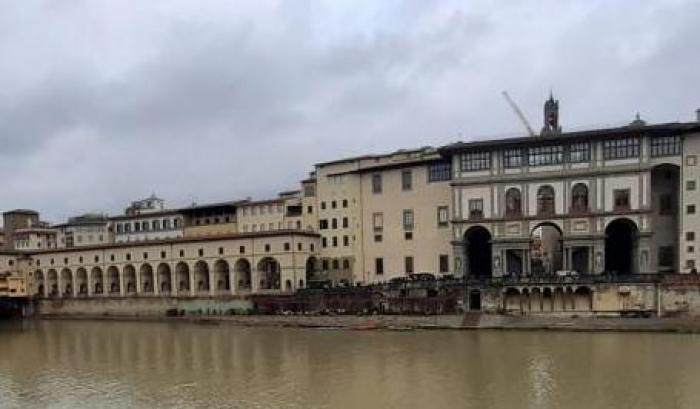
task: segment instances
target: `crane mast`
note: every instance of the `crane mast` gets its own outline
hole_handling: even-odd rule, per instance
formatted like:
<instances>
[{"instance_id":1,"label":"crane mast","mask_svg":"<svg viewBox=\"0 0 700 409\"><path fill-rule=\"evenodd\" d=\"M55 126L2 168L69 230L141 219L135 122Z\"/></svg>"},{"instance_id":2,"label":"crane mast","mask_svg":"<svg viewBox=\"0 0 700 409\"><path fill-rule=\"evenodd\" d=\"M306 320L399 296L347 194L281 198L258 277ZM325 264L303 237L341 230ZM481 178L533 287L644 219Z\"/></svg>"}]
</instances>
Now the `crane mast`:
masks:
<instances>
[{"instance_id":1,"label":"crane mast","mask_svg":"<svg viewBox=\"0 0 700 409\"><path fill-rule=\"evenodd\" d=\"M522 112L517 105L506 91L502 91L502 94L510 106L516 114L520 120L527 130L529 136L536 136L536 135L531 126Z\"/></svg>"}]
</instances>

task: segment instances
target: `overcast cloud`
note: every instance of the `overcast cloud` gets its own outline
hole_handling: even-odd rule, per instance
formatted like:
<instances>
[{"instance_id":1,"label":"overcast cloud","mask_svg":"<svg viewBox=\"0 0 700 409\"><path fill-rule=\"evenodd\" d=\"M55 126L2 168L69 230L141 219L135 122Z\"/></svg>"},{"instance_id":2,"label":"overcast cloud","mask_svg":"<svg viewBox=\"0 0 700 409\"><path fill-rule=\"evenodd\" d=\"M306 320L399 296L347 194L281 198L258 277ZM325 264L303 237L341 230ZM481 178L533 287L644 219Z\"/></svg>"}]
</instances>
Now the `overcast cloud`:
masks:
<instances>
[{"instance_id":1,"label":"overcast cloud","mask_svg":"<svg viewBox=\"0 0 700 409\"><path fill-rule=\"evenodd\" d=\"M649 122L690 121L700 104L700 1L461 1L229 1L0 1L0 209L33 208L54 223L86 211L120 212L129 202L155 192L172 206L242 198L263 198L297 186L314 163L354 155L491 137L522 135L524 130L499 93L506 88L537 129L542 125L542 103L551 88L560 101L562 125L566 130L628 123L637 111Z\"/></svg>"}]
</instances>

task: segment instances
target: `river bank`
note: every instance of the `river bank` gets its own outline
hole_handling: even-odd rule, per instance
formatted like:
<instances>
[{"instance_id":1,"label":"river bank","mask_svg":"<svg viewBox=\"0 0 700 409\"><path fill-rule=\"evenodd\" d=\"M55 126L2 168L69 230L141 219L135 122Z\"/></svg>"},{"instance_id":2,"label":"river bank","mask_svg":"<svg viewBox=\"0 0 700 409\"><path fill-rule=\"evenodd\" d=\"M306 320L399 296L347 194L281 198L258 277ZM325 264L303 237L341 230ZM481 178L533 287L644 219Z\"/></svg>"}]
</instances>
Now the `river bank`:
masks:
<instances>
[{"instance_id":1,"label":"river bank","mask_svg":"<svg viewBox=\"0 0 700 409\"><path fill-rule=\"evenodd\" d=\"M700 318L622 318L600 317L561 318L549 317L524 317L482 314L463 315L412 316L408 315L354 316L289 316L267 315L227 316L196 316L174 317L102 315L43 315L39 319L60 320L140 321L175 322L185 322L206 325L229 325L249 327L271 327L349 330L373 330L396 331L429 330L532 330L603 332L656 332L679 333L700 333Z\"/></svg>"}]
</instances>

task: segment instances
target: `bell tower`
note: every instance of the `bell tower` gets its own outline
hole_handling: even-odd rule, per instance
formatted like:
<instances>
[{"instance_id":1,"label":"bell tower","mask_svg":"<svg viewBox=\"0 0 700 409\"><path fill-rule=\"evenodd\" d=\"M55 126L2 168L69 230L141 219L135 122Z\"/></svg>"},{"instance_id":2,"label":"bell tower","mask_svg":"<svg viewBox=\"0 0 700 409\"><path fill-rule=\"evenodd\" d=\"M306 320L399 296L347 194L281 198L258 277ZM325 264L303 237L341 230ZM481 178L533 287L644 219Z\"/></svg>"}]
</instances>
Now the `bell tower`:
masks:
<instances>
[{"instance_id":1,"label":"bell tower","mask_svg":"<svg viewBox=\"0 0 700 409\"><path fill-rule=\"evenodd\" d=\"M552 94L550 90L549 99L545 101L544 108L544 125L541 131L541 135L546 135L557 134L561 133L561 128L559 125L559 101L554 99Z\"/></svg>"}]
</instances>

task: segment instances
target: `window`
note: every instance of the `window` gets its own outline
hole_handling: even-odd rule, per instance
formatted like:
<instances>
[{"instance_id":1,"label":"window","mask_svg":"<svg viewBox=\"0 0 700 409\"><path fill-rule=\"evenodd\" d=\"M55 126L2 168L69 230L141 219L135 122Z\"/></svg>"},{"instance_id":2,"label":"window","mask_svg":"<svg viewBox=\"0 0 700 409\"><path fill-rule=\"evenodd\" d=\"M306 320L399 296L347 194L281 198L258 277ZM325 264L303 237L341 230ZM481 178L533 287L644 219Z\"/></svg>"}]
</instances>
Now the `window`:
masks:
<instances>
[{"instance_id":1,"label":"window","mask_svg":"<svg viewBox=\"0 0 700 409\"><path fill-rule=\"evenodd\" d=\"M348 206L348 201L347 199L343 199L342 202L342 206L343 208L347 208Z\"/></svg>"},{"instance_id":2,"label":"window","mask_svg":"<svg viewBox=\"0 0 700 409\"><path fill-rule=\"evenodd\" d=\"M686 268L690 269L694 269L695 267L695 261L693 260L686 260Z\"/></svg>"},{"instance_id":3,"label":"window","mask_svg":"<svg viewBox=\"0 0 700 409\"><path fill-rule=\"evenodd\" d=\"M270 244L265 244L264 247L264 251L266 252L270 252L271 248Z\"/></svg>"},{"instance_id":4,"label":"window","mask_svg":"<svg viewBox=\"0 0 700 409\"><path fill-rule=\"evenodd\" d=\"M349 221L348 217L343 217L342 222L342 227L344 228L348 228L349 226Z\"/></svg>"},{"instance_id":5,"label":"window","mask_svg":"<svg viewBox=\"0 0 700 409\"><path fill-rule=\"evenodd\" d=\"M327 239L326 237L322 237L322 246L323 248L327 248Z\"/></svg>"},{"instance_id":6,"label":"window","mask_svg":"<svg viewBox=\"0 0 700 409\"><path fill-rule=\"evenodd\" d=\"M284 244L284 251L290 251L291 247L290 248L290 243L286 242Z\"/></svg>"},{"instance_id":7,"label":"window","mask_svg":"<svg viewBox=\"0 0 700 409\"><path fill-rule=\"evenodd\" d=\"M460 155L460 171L471 171L486 170L490 169L491 165L490 160L490 152L486 151L481 152L474 152L464 153Z\"/></svg>"},{"instance_id":8,"label":"window","mask_svg":"<svg viewBox=\"0 0 700 409\"><path fill-rule=\"evenodd\" d=\"M180 250L179 252L179 256L182 257L186 256L185 255L185 254L184 250Z\"/></svg>"},{"instance_id":9,"label":"window","mask_svg":"<svg viewBox=\"0 0 700 409\"><path fill-rule=\"evenodd\" d=\"M349 236L345 235L343 237L343 244L345 247L349 246Z\"/></svg>"},{"instance_id":10,"label":"window","mask_svg":"<svg viewBox=\"0 0 700 409\"><path fill-rule=\"evenodd\" d=\"M503 154L504 160L504 168L518 168L524 166L523 155L523 150L519 148L509 149L504 150Z\"/></svg>"},{"instance_id":11,"label":"window","mask_svg":"<svg viewBox=\"0 0 700 409\"><path fill-rule=\"evenodd\" d=\"M326 271L327 270L329 269L329 261L327 259L323 259L322 262L322 270Z\"/></svg>"},{"instance_id":12,"label":"window","mask_svg":"<svg viewBox=\"0 0 700 409\"><path fill-rule=\"evenodd\" d=\"M224 253L224 249L223 247L219 247L218 249L218 253L219 255L223 255Z\"/></svg>"},{"instance_id":13,"label":"window","mask_svg":"<svg viewBox=\"0 0 700 409\"><path fill-rule=\"evenodd\" d=\"M402 191L408 191L412 190L412 171L408 170L405 170L401 172Z\"/></svg>"},{"instance_id":14,"label":"window","mask_svg":"<svg viewBox=\"0 0 700 409\"><path fill-rule=\"evenodd\" d=\"M148 231L149 229L149 223L147 221L143 221L142 224L142 230L144 231Z\"/></svg>"},{"instance_id":15,"label":"window","mask_svg":"<svg viewBox=\"0 0 700 409\"><path fill-rule=\"evenodd\" d=\"M204 250L200 248L199 250L198 248L198 254L200 257L204 256Z\"/></svg>"},{"instance_id":16,"label":"window","mask_svg":"<svg viewBox=\"0 0 700 409\"><path fill-rule=\"evenodd\" d=\"M469 219L480 219L484 217L483 208L483 199L470 199L468 203L469 207Z\"/></svg>"},{"instance_id":17,"label":"window","mask_svg":"<svg viewBox=\"0 0 700 409\"><path fill-rule=\"evenodd\" d=\"M334 199L332 202L331 200L331 207L332 209L336 209L337 205L337 203Z\"/></svg>"},{"instance_id":18,"label":"window","mask_svg":"<svg viewBox=\"0 0 700 409\"><path fill-rule=\"evenodd\" d=\"M413 232L411 231L408 231L404 232L404 239L407 240L412 240L413 238Z\"/></svg>"},{"instance_id":19,"label":"window","mask_svg":"<svg viewBox=\"0 0 700 409\"><path fill-rule=\"evenodd\" d=\"M448 225L449 221L449 216L448 207L446 206L438 206L437 209L437 223L438 227L445 227Z\"/></svg>"},{"instance_id":20,"label":"window","mask_svg":"<svg viewBox=\"0 0 700 409\"><path fill-rule=\"evenodd\" d=\"M342 265L344 270L349 270L350 268L350 261L347 259L343 259L342 261Z\"/></svg>"},{"instance_id":21,"label":"window","mask_svg":"<svg viewBox=\"0 0 700 409\"><path fill-rule=\"evenodd\" d=\"M339 269L339 260L337 259L333 259L332 262L332 269L336 270Z\"/></svg>"},{"instance_id":22,"label":"window","mask_svg":"<svg viewBox=\"0 0 700 409\"><path fill-rule=\"evenodd\" d=\"M298 243L297 245L297 249L298 251L302 251L303 250L303 246L302 243Z\"/></svg>"},{"instance_id":23,"label":"window","mask_svg":"<svg viewBox=\"0 0 700 409\"><path fill-rule=\"evenodd\" d=\"M160 255L161 257L161 259L165 259L166 257L166 253L165 251L161 251Z\"/></svg>"},{"instance_id":24,"label":"window","mask_svg":"<svg viewBox=\"0 0 700 409\"><path fill-rule=\"evenodd\" d=\"M382 242L382 240L383 236L380 234L375 234L374 237L374 242Z\"/></svg>"},{"instance_id":25,"label":"window","mask_svg":"<svg viewBox=\"0 0 700 409\"><path fill-rule=\"evenodd\" d=\"M614 210L629 210L630 206L630 189L618 189L613 191L614 201Z\"/></svg>"},{"instance_id":26,"label":"window","mask_svg":"<svg viewBox=\"0 0 700 409\"><path fill-rule=\"evenodd\" d=\"M168 230L166 229L170 229L170 220L168 219L163 219L162 223L163 229Z\"/></svg>"},{"instance_id":27,"label":"window","mask_svg":"<svg viewBox=\"0 0 700 409\"><path fill-rule=\"evenodd\" d=\"M687 252L689 253L693 253L695 251L695 247L693 246L687 246Z\"/></svg>"},{"instance_id":28,"label":"window","mask_svg":"<svg viewBox=\"0 0 700 409\"><path fill-rule=\"evenodd\" d=\"M315 196L315 185L310 184L306 184L305 186L304 184L304 196L307 197L311 197Z\"/></svg>"},{"instance_id":29,"label":"window","mask_svg":"<svg viewBox=\"0 0 700 409\"><path fill-rule=\"evenodd\" d=\"M443 254L439 255L439 272L442 273L448 273L449 271L449 256L447 255Z\"/></svg>"},{"instance_id":30,"label":"window","mask_svg":"<svg viewBox=\"0 0 700 409\"><path fill-rule=\"evenodd\" d=\"M689 214L695 214L696 212L696 207L693 203L693 205L687 205L686 209L686 213Z\"/></svg>"},{"instance_id":31,"label":"window","mask_svg":"<svg viewBox=\"0 0 700 409\"><path fill-rule=\"evenodd\" d=\"M308 214L312 214L313 212L313 206L309 205L308 207L307 205L307 212Z\"/></svg>"},{"instance_id":32,"label":"window","mask_svg":"<svg viewBox=\"0 0 700 409\"><path fill-rule=\"evenodd\" d=\"M375 258L375 274L378 275L382 275L384 272L384 267L383 258Z\"/></svg>"},{"instance_id":33,"label":"window","mask_svg":"<svg viewBox=\"0 0 700 409\"><path fill-rule=\"evenodd\" d=\"M337 236L333 236L332 239L332 245L333 247L337 247L338 245L338 240Z\"/></svg>"},{"instance_id":34,"label":"window","mask_svg":"<svg viewBox=\"0 0 700 409\"><path fill-rule=\"evenodd\" d=\"M321 203L321 209L324 210L326 209L326 203L327 202L323 201Z\"/></svg>"},{"instance_id":35,"label":"window","mask_svg":"<svg viewBox=\"0 0 700 409\"><path fill-rule=\"evenodd\" d=\"M674 263L674 258L675 258L673 246L660 246L659 248L658 265L665 267L672 267Z\"/></svg>"},{"instance_id":36,"label":"window","mask_svg":"<svg viewBox=\"0 0 700 409\"><path fill-rule=\"evenodd\" d=\"M337 220L337 218L332 218L331 223L331 228L333 229L337 229L338 225Z\"/></svg>"},{"instance_id":37,"label":"window","mask_svg":"<svg viewBox=\"0 0 700 409\"><path fill-rule=\"evenodd\" d=\"M328 220L326 219L320 219L319 222L319 226L320 230L324 230L328 229Z\"/></svg>"},{"instance_id":38,"label":"window","mask_svg":"<svg viewBox=\"0 0 700 409\"><path fill-rule=\"evenodd\" d=\"M623 138L604 141L604 159L608 160L615 159L635 158L639 156L639 138L632 137L630 138Z\"/></svg>"},{"instance_id":39,"label":"window","mask_svg":"<svg viewBox=\"0 0 700 409\"><path fill-rule=\"evenodd\" d=\"M686 241L694 241L695 239L695 233L693 232L686 232Z\"/></svg>"},{"instance_id":40,"label":"window","mask_svg":"<svg viewBox=\"0 0 700 409\"><path fill-rule=\"evenodd\" d=\"M373 213L373 218L372 216L373 224L373 231L378 232L383 230L383 213Z\"/></svg>"},{"instance_id":41,"label":"window","mask_svg":"<svg viewBox=\"0 0 700 409\"><path fill-rule=\"evenodd\" d=\"M573 186L572 191L572 203L571 207L573 212L586 212L588 209L588 190L587 186L583 183L578 183Z\"/></svg>"},{"instance_id":42,"label":"window","mask_svg":"<svg viewBox=\"0 0 700 409\"><path fill-rule=\"evenodd\" d=\"M667 156L676 155L680 155L681 151L681 141L679 136L664 136L660 137L656 137L652 138L650 142L651 154L652 157Z\"/></svg>"},{"instance_id":43,"label":"window","mask_svg":"<svg viewBox=\"0 0 700 409\"><path fill-rule=\"evenodd\" d=\"M447 181L451 180L451 162L436 162L428 165L428 182L430 183L434 182Z\"/></svg>"},{"instance_id":44,"label":"window","mask_svg":"<svg viewBox=\"0 0 700 409\"><path fill-rule=\"evenodd\" d=\"M690 180L686 181L686 190L691 191L697 190L696 189L696 181L694 180Z\"/></svg>"},{"instance_id":45,"label":"window","mask_svg":"<svg viewBox=\"0 0 700 409\"><path fill-rule=\"evenodd\" d=\"M149 253L145 252L143 254L143 259L146 260L148 259L148 254Z\"/></svg>"},{"instance_id":46,"label":"window","mask_svg":"<svg viewBox=\"0 0 700 409\"><path fill-rule=\"evenodd\" d=\"M372 176L372 193L377 194L382 193L382 178L381 174L375 174L373 175Z\"/></svg>"},{"instance_id":47,"label":"window","mask_svg":"<svg viewBox=\"0 0 700 409\"><path fill-rule=\"evenodd\" d=\"M405 267L405 271L408 275L409 274L414 272L414 260L412 256L406 256L404 261Z\"/></svg>"},{"instance_id":48,"label":"window","mask_svg":"<svg viewBox=\"0 0 700 409\"><path fill-rule=\"evenodd\" d=\"M559 164L563 162L563 145L550 145L548 146L542 146L530 148L528 154L528 162L529 166L538 166Z\"/></svg>"},{"instance_id":49,"label":"window","mask_svg":"<svg viewBox=\"0 0 700 409\"><path fill-rule=\"evenodd\" d=\"M160 230L160 221L158 220L153 220L152 223L152 229L155 230Z\"/></svg>"},{"instance_id":50,"label":"window","mask_svg":"<svg viewBox=\"0 0 700 409\"><path fill-rule=\"evenodd\" d=\"M590 161L590 143L586 142L577 142L569 145L569 161L573 163L587 162Z\"/></svg>"},{"instance_id":51,"label":"window","mask_svg":"<svg viewBox=\"0 0 700 409\"><path fill-rule=\"evenodd\" d=\"M689 155L687 156L686 157L686 166L696 166L697 162L697 156L695 155Z\"/></svg>"},{"instance_id":52,"label":"window","mask_svg":"<svg viewBox=\"0 0 700 409\"><path fill-rule=\"evenodd\" d=\"M118 234L122 233L123 231L123 226L120 222L118 225L117 223L117 227L116 230Z\"/></svg>"},{"instance_id":53,"label":"window","mask_svg":"<svg viewBox=\"0 0 700 409\"><path fill-rule=\"evenodd\" d=\"M178 219L173 219L173 228L177 229L178 228L180 224L180 220Z\"/></svg>"},{"instance_id":54,"label":"window","mask_svg":"<svg viewBox=\"0 0 700 409\"><path fill-rule=\"evenodd\" d=\"M94 261L95 263L99 262L99 256L94 256ZM38 261L37 264L38 266Z\"/></svg>"},{"instance_id":55,"label":"window","mask_svg":"<svg viewBox=\"0 0 700 409\"><path fill-rule=\"evenodd\" d=\"M414 215L413 210L409 209L405 210L403 210L403 218L402 216L403 224L403 229L406 230L412 230L414 226Z\"/></svg>"},{"instance_id":56,"label":"window","mask_svg":"<svg viewBox=\"0 0 700 409\"><path fill-rule=\"evenodd\" d=\"M314 252L315 247L313 243L310 243L309 247L309 251L312 252Z\"/></svg>"},{"instance_id":57,"label":"window","mask_svg":"<svg viewBox=\"0 0 700 409\"><path fill-rule=\"evenodd\" d=\"M134 225L134 230L135 232L139 232L140 231L140 227L141 227L140 223L136 222Z\"/></svg>"},{"instance_id":58,"label":"window","mask_svg":"<svg viewBox=\"0 0 700 409\"><path fill-rule=\"evenodd\" d=\"M126 260L129 261L131 260L131 255L132 254L128 253L126 255Z\"/></svg>"},{"instance_id":59,"label":"window","mask_svg":"<svg viewBox=\"0 0 700 409\"><path fill-rule=\"evenodd\" d=\"M110 257L110 261L115 261L115 257L114 254L111 254ZM51 264L53 264L53 260L51 260Z\"/></svg>"},{"instance_id":60,"label":"window","mask_svg":"<svg viewBox=\"0 0 700 409\"><path fill-rule=\"evenodd\" d=\"M544 185L539 188L537 194L537 207L538 214L555 214L555 193L553 188L549 185Z\"/></svg>"},{"instance_id":61,"label":"window","mask_svg":"<svg viewBox=\"0 0 700 409\"><path fill-rule=\"evenodd\" d=\"M505 214L507 217L520 216L522 213L522 204L521 193L519 189L514 187L510 187L506 192L505 203L506 208L505 210Z\"/></svg>"},{"instance_id":62,"label":"window","mask_svg":"<svg viewBox=\"0 0 700 409\"><path fill-rule=\"evenodd\" d=\"M239 254L244 254L245 252L245 246L239 246Z\"/></svg>"}]
</instances>

